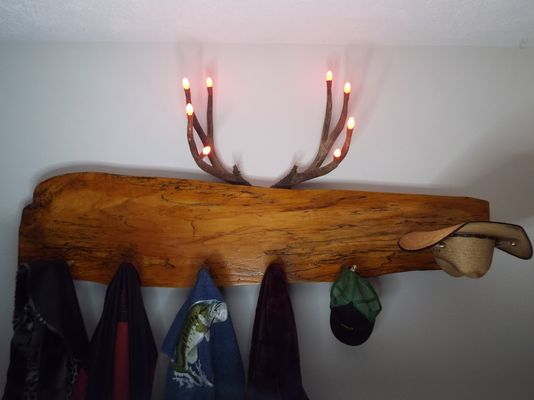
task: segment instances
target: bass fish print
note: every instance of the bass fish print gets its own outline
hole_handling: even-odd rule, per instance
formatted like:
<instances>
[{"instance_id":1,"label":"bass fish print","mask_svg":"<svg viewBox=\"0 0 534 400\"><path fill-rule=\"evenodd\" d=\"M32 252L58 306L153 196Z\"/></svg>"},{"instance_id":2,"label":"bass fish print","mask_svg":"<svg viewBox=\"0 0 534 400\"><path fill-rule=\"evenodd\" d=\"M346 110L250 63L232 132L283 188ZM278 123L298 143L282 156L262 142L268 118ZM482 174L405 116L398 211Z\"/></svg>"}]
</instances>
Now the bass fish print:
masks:
<instances>
[{"instance_id":1,"label":"bass fish print","mask_svg":"<svg viewBox=\"0 0 534 400\"><path fill-rule=\"evenodd\" d=\"M203 369L198 354L198 347L204 340L209 343L210 337L210 329L213 324L226 321L228 317L228 312L226 303L216 300L211 299L198 301L191 305L184 327L181 333L175 349L175 356L173 362L174 375L173 380L178 382L180 386L188 388L206 386L212 388L213 384Z\"/></svg>"}]
</instances>

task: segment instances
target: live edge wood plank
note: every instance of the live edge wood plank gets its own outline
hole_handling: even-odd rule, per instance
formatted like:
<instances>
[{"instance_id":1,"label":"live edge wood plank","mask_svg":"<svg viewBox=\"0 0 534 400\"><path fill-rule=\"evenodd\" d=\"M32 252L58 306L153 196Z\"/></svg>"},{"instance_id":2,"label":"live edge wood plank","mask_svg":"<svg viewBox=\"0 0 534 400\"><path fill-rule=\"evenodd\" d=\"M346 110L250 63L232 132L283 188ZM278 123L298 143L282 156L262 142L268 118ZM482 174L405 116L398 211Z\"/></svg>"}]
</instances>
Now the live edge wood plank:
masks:
<instances>
[{"instance_id":1,"label":"live edge wood plank","mask_svg":"<svg viewBox=\"0 0 534 400\"><path fill-rule=\"evenodd\" d=\"M437 269L430 252L404 252L396 246L400 236L408 231L437 229L465 221L489 220L489 204L485 201L472 198L333 190L297 190L250 187L181 179L134 177L99 173L73 173L52 178L39 184L35 190L32 204L24 208L20 227L19 262L25 262L37 259L63 259L71 263L71 272L75 279L108 283L121 261L132 262L138 269L144 286L186 287L193 285L198 269L203 265L208 266L218 286L260 283L265 268L271 261L284 261L290 282L304 281L313 282L334 281L342 265L357 264L362 275L373 276L406 271Z\"/></svg>"}]
</instances>

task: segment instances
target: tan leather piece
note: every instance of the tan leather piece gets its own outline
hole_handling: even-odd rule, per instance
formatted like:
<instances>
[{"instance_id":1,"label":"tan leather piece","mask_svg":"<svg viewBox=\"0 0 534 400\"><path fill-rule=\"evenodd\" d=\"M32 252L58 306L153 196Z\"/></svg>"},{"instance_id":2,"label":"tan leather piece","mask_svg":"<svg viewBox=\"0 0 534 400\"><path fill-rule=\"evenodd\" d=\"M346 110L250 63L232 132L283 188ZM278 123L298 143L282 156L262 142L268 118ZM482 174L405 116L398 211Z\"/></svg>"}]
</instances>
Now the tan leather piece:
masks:
<instances>
[{"instance_id":1,"label":"tan leather piece","mask_svg":"<svg viewBox=\"0 0 534 400\"><path fill-rule=\"evenodd\" d=\"M459 224L453 226L433 231L417 231L411 232L406 234L401 237L398 243L400 247L404 250L414 251L423 249L432 246L451 234L459 228L465 224Z\"/></svg>"}]
</instances>

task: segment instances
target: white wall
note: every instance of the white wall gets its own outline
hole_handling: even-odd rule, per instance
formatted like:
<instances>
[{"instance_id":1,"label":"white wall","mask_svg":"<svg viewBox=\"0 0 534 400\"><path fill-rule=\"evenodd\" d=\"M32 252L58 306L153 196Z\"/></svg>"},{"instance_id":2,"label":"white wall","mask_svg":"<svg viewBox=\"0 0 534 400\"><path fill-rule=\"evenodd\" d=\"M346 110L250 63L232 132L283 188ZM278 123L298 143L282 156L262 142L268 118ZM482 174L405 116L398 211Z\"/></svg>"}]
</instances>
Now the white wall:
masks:
<instances>
[{"instance_id":1,"label":"white wall","mask_svg":"<svg viewBox=\"0 0 534 400\"><path fill-rule=\"evenodd\" d=\"M288 168L293 160L310 161L318 141L324 106L324 72L331 67L340 94L334 98L339 105L343 80L350 79L354 88L351 108L359 128L348 157L338 169L312 186L478 196L490 200L493 219L522 224L534 240L534 52L526 50L461 48L363 48L307 46L184 46L168 44L27 44L1 43L0 48L0 250L0 387L4 385L10 341L19 218L23 204L29 203L34 186L44 178L67 171L93 170L210 179L197 170L187 148L181 77L189 76L196 104L200 104L204 76L209 73L216 83L215 114L217 144L227 164L239 159L244 172L261 184L274 180ZM534 261L519 261L496 250L493 269L481 280L454 279L440 272L415 272L373 279L384 306L371 339L363 346L352 348L338 343L329 331L329 284L300 284L292 286L292 296L299 334L304 385L312 399L474 399L531 399L534 395L534 314ZM142 289L158 345L188 291L184 289ZM247 359L258 286L225 288L245 363ZM88 329L91 333L99 316L105 287L81 282L77 285ZM155 384L162 386L163 361Z\"/></svg>"}]
</instances>

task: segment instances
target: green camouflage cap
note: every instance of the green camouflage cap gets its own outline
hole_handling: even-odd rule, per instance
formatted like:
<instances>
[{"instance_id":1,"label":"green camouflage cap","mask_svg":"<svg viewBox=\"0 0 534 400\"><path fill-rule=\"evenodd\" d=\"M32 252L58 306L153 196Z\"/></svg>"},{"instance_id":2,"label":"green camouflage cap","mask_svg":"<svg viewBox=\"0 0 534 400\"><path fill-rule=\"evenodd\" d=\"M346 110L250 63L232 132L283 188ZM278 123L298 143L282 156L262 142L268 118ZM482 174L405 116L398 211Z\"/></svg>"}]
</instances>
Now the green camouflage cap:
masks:
<instances>
[{"instance_id":1,"label":"green camouflage cap","mask_svg":"<svg viewBox=\"0 0 534 400\"><path fill-rule=\"evenodd\" d=\"M381 312L382 307L378 297L371 284L366 280L358 275L354 268L344 268L341 274L331 288L330 299L330 308L332 309L350 304L356 308L367 320L374 323L375 317Z\"/></svg>"}]
</instances>

